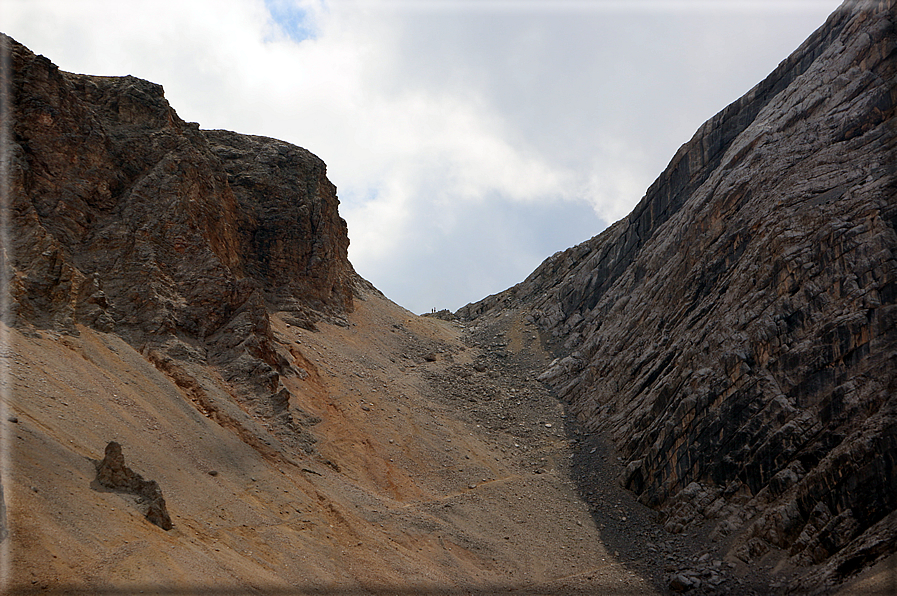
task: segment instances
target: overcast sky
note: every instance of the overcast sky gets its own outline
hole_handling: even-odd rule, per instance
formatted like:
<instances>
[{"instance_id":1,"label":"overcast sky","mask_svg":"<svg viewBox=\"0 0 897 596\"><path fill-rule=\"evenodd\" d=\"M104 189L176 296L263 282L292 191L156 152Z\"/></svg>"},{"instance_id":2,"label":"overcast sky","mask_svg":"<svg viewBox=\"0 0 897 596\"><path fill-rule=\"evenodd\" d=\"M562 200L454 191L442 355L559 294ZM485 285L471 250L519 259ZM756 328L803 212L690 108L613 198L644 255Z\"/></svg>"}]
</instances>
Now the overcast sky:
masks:
<instances>
[{"instance_id":1,"label":"overcast sky","mask_svg":"<svg viewBox=\"0 0 897 596\"><path fill-rule=\"evenodd\" d=\"M454 309L520 282L545 258L595 235L630 211L677 150L701 124L763 79L839 6L839 0L664 0L500 1L420 0L369 2L305 0L0 0L0 29L68 71L101 75L134 75L163 85L169 102L183 119L214 128L279 138L307 148L327 162L329 179L336 184L351 243L349 256L357 271L398 303L420 314L434 307Z\"/></svg>"}]
</instances>

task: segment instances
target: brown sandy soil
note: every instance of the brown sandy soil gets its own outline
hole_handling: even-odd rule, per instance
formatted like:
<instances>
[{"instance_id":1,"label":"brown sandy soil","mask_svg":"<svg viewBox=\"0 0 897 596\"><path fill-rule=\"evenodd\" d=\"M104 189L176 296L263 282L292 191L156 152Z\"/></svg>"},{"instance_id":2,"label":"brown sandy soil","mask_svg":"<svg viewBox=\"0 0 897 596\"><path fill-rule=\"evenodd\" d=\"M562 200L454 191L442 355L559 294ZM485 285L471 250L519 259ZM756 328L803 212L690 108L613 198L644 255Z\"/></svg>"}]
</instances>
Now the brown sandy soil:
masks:
<instances>
[{"instance_id":1,"label":"brown sandy soil","mask_svg":"<svg viewBox=\"0 0 897 596\"><path fill-rule=\"evenodd\" d=\"M835 592L836 596L873 595L892 595L897 594L897 555L891 555L876 564L867 568L848 581Z\"/></svg>"},{"instance_id":2,"label":"brown sandy soil","mask_svg":"<svg viewBox=\"0 0 897 596\"><path fill-rule=\"evenodd\" d=\"M534 378L549 362L535 329L511 314L466 330L458 324L412 314L373 292L358 300L347 327L322 323L315 333L295 326L275 314L273 321L279 348L301 372L284 380L293 394L292 413L316 439L314 454L300 456L239 407L228 384L211 368L185 359L178 372L162 373L146 356L116 337L82 328L78 336L10 330L11 344L0 354L9 370L10 405L2 423L5 451L3 478L11 535L6 544L6 586L9 593L458 594L651 594L653 585L601 541L602 531L571 477L572 444L577 438L561 407ZM160 485L175 527L167 533L146 520L135 497L105 489L96 482L96 464L111 439L122 443L126 465Z\"/></svg>"}]
</instances>

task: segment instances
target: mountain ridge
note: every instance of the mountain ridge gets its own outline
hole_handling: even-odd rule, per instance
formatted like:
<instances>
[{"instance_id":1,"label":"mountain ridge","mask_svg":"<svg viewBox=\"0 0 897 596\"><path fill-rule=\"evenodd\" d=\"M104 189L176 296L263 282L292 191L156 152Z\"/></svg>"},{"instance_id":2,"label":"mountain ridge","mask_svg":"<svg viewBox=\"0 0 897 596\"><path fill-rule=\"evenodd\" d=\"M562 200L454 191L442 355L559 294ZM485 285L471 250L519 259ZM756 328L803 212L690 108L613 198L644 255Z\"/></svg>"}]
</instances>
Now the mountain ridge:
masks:
<instances>
[{"instance_id":1,"label":"mountain ridge","mask_svg":"<svg viewBox=\"0 0 897 596\"><path fill-rule=\"evenodd\" d=\"M744 561L767 560L777 555L794 563L824 563L846 571L895 541L895 368L895 193L894 156L895 70L893 2L846 3L764 81L707 122L680 150L630 215L589 241L550 257L521 284L457 311L466 322L503 309L526 313L551 339L558 361L541 375L591 430L610 433L628 465L620 480L647 504L662 511L668 531L683 532L711 522L712 536L723 542L742 536L730 548Z\"/></svg>"},{"instance_id":2,"label":"mountain ridge","mask_svg":"<svg viewBox=\"0 0 897 596\"><path fill-rule=\"evenodd\" d=\"M15 311L3 313L6 408L1 524L15 592L256 591L581 594L604 593L830 593L888 586L864 574L893 560L897 538L897 338L897 186L894 168L897 55L893 0L847 2L765 80L703 125L678 152L630 215L590 240L550 257L519 285L452 313L417 317L391 302L354 272L347 258L348 234L323 162L306 150L275 139L202 129L177 117L159 85L133 78L68 74L4 36L12 82L9 164L12 234L1 261ZM134 476L161 490L172 521L165 529L146 521L140 495L98 488L97 462L112 443L124 447Z\"/></svg>"}]
</instances>

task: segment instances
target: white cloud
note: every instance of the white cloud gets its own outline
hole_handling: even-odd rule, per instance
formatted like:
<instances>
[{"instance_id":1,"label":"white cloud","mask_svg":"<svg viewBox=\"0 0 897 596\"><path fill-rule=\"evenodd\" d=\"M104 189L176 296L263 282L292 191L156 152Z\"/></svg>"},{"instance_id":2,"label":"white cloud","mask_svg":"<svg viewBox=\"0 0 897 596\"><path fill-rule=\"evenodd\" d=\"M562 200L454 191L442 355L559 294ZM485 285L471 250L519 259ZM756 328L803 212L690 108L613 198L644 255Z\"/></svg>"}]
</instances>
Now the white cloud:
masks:
<instances>
[{"instance_id":1,"label":"white cloud","mask_svg":"<svg viewBox=\"0 0 897 596\"><path fill-rule=\"evenodd\" d=\"M596 233L631 209L676 151L703 121L753 86L793 50L838 5L836 0L813 2L486 2L266 0L175 0L135 1L5 0L1 6L4 31L66 70L95 74L139 76L164 85L168 99L182 117L208 127L285 139L313 151L328 163L328 175L338 187L351 241L350 256L357 269L398 302L418 312L439 304L456 308L523 279L542 258Z\"/></svg>"}]
</instances>

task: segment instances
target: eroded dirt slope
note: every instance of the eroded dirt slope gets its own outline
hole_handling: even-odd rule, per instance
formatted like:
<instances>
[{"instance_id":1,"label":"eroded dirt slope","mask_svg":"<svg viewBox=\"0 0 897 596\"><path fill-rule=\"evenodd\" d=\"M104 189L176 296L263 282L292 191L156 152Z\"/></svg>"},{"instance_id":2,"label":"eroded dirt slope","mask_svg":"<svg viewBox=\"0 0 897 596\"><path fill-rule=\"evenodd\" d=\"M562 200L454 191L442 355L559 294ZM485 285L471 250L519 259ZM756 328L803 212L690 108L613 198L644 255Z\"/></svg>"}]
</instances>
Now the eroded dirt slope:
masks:
<instances>
[{"instance_id":1,"label":"eroded dirt slope","mask_svg":"<svg viewBox=\"0 0 897 596\"><path fill-rule=\"evenodd\" d=\"M314 442L313 455L297 456L225 396L233 389L211 369L180 363L176 369L137 351L115 336L79 327L77 336L44 331L12 329L5 353L13 399L3 424L7 455L4 482L10 524L8 586L16 593L224 592L239 593L652 593L651 583L604 546L600 531L569 477L571 443L561 407L534 378L532 363L548 365L533 327L512 317L467 331L455 323L415 316L371 290L364 293L344 325L321 324L312 332L271 316L278 352L288 354L298 373L285 380L292 395L288 408ZM174 526L168 533L147 521L132 496L104 489L95 482L97 462L111 439L121 443L127 465L161 486Z\"/></svg>"}]
</instances>

